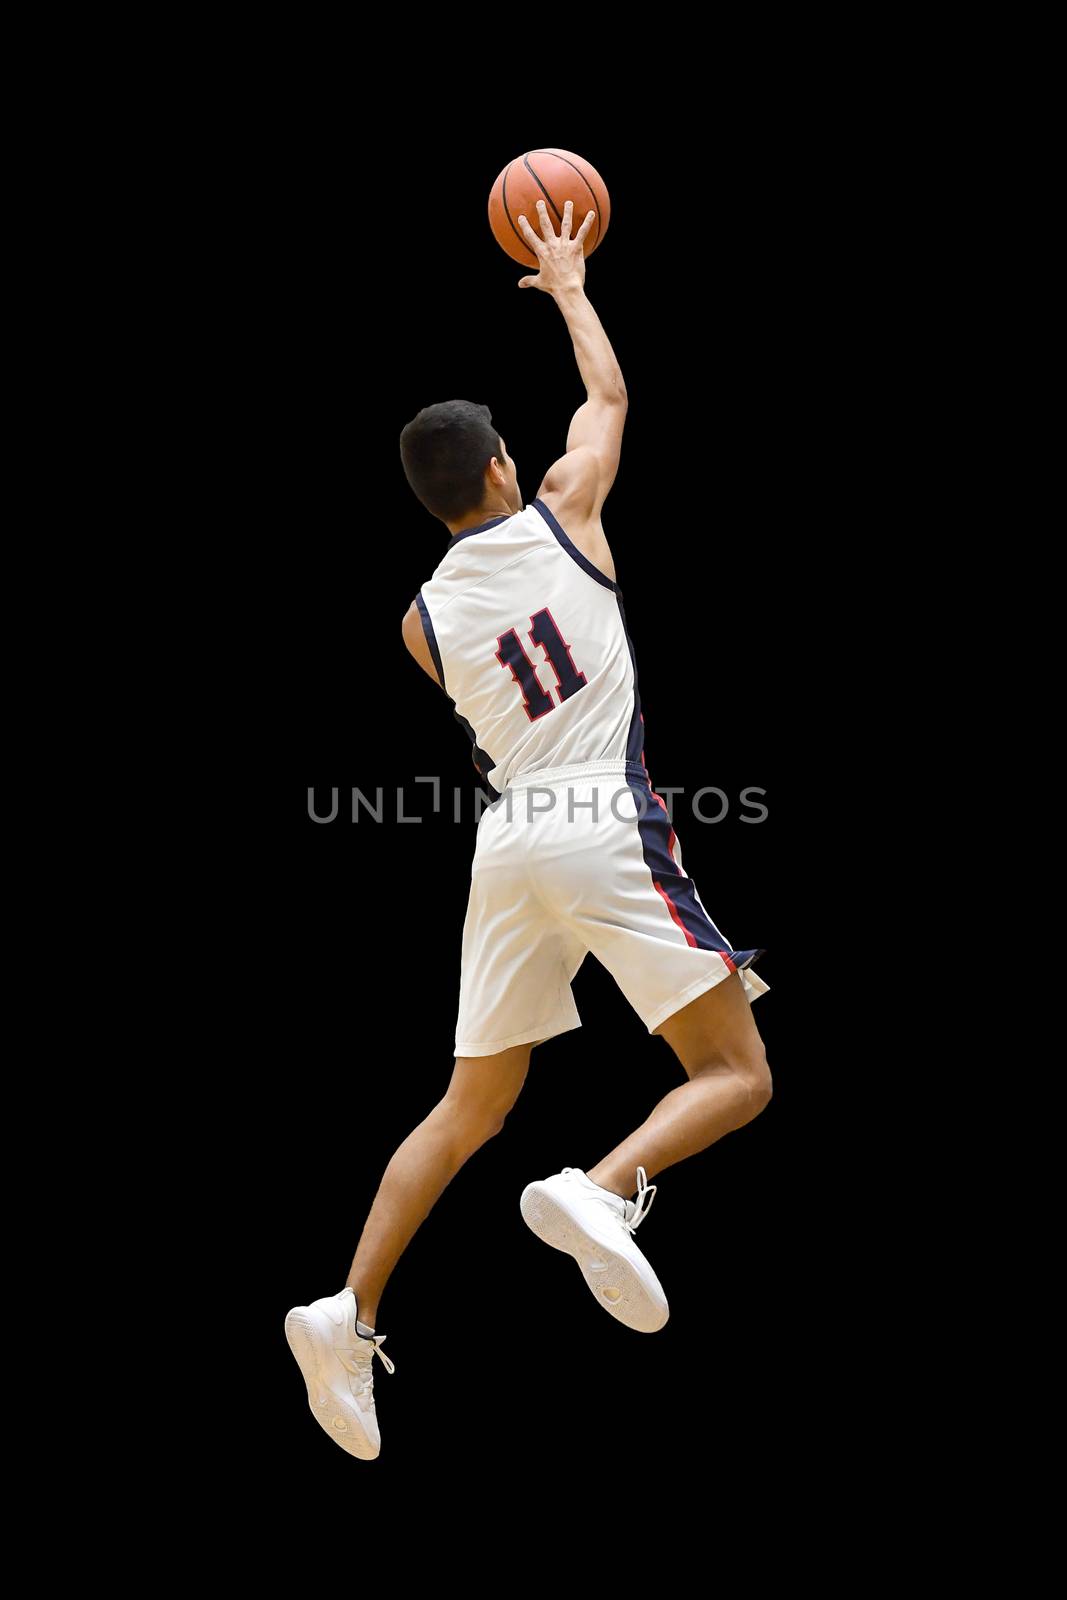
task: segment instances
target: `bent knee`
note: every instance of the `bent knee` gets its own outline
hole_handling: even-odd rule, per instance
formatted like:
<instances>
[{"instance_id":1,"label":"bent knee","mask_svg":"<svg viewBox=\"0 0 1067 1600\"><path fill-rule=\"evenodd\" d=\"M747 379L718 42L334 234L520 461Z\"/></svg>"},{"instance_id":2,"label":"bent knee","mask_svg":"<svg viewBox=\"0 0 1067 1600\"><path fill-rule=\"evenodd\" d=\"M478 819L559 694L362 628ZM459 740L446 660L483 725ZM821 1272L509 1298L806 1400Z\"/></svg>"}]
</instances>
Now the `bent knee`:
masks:
<instances>
[{"instance_id":1,"label":"bent knee","mask_svg":"<svg viewBox=\"0 0 1067 1600\"><path fill-rule=\"evenodd\" d=\"M498 1133L503 1129L508 1114L513 1107L513 1102L449 1094L442 1101L453 1122L467 1138L479 1142Z\"/></svg>"},{"instance_id":2,"label":"bent knee","mask_svg":"<svg viewBox=\"0 0 1067 1600\"><path fill-rule=\"evenodd\" d=\"M528 1071L531 1046L527 1044L506 1049L491 1057L456 1058L453 1075L442 1101L447 1116L461 1133L466 1143L474 1145L501 1131L520 1093Z\"/></svg>"},{"instance_id":3,"label":"bent knee","mask_svg":"<svg viewBox=\"0 0 1067 1600\"><path fill-rule=\"evenodd\" d=\"M765 1104L772 1096L772 1079L765 1053L758 1046L755 1050L733 1051L718 1049L709 1053L703 1065L687 1067L688 1075L692 1078L707 1074L727 1072L744 1084L751 1098Z\"/></svg>"},{"instance_id":4,"label":"bent knee","mask_svg":"<svg viewBox=\"0 0 1067 1600\"><path fill-rule=\"evenodd\" d=\"M761 1050L756 1058L747 1064L744 1075L751 1095L761 1108L767 1104L772 1097L773 1089L772 1078L765 1054Z\"/></svg>"},{"instance_id":5,"label":"bent knee","mask_svg":"<svg viewBox=\"0 0 1067 1600\"><path fill-rule=\"evenodd\" d=\"M513 1108L510 1104L506 1106L499 1106L487 1107L480 1115L480 1127L485 1137L490 1137L500 1133L503 1129L508 1115Z\"/></svg>"},{"instance_id":6,"label":"bent knee","mask_svg":"<svg viewBox=\"0 0 1067 1600\"><path fill-rule=\"evenodd\" d=\"M744 1083L751 1101L761 1109L768 1103L772 1096L772 1078L765 1053L760 1049L753 1052L746 1051L744 1055L727 1059L726 1063L734 1075Z\"/></svg>"},{"instance_id":7,"label":"bent knee","mask_svg":"<svg viewBox=\"0 0 1067 1600\"><path fill-rule=\"evenodd\" d=\"M768 1069L752 1084L751 1093L761 1109L767 1105L772 1097L773 1091L772 1079Z\"/></svg>"}]
</instances>

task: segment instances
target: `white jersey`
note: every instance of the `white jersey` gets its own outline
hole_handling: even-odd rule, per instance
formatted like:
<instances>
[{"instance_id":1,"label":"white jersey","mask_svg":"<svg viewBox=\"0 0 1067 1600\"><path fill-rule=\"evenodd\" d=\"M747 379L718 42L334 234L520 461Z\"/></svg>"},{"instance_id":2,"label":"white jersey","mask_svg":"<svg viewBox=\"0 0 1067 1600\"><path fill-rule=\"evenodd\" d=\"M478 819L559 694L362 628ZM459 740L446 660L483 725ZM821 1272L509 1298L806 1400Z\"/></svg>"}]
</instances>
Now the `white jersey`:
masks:
<instances>
[{"instance_id":1,"label":"white jersey","mask_svg":"<svg viewBox=\"0 0 1067 1600\"><path fill-rule=\"evenodd\" d=\"M578 550L544 502L537 498L517 514L496 516L455 536L416 599L437 675L473 745L473 758L494 796L479 820L464 928L455 1057L490 1056L524 1043L538 1044L582 1024L570 985L589 951L610 972L650 1033L702 993L738 973L749 1003L770 988L751 968L763 948L735 949L712 921L682 861L681 846L664 801L653 791L645 763L636 667L619 586ZM541 789L538 808L522 806L523 790ZM543 802L569 790L569 804Z\"/></svg>"},{"instance_id":2,"label":"white jersey","mask_svg":"<svg viewBox=\"0 0 1067 1600\"><path fill-rule=\"evenodd\" d=\"M544 502L537 497L517 514L496 516L455 536L416 599L425 634L440 682L472 744L472 758L496 797L516 778L559 766L608 759L643 764L643 729L634 652L627 630L621 588L578 550Z\"/></svg>"}]
</instances>

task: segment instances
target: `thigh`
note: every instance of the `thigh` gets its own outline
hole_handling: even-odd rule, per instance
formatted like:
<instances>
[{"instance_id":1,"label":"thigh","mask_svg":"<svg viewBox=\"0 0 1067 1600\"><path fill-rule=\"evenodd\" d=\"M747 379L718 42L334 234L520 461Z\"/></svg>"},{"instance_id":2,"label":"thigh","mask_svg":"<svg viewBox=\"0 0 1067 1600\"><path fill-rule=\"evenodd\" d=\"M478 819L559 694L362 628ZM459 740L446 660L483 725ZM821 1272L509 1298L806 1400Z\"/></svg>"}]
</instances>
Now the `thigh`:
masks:
<instances>
[{"instance_id":1,"label":"thigh","mask_svg":"<svg viewBox=\"0 0 1067 1600\"><path fill-rule=\"evenodd\" d=\"M763 1042L752 1014L752 1005L744 990L740 972L735 972L675 1012L651 1031L668 1042L690 1078L726 1066L751 1083L753 1089L764 1090L770 1088L770 1077Z\"/></svg>"},{"instance_id":2,"label":"thigh","mask_svg":"<svg viewBox=\"0 0 1067 1600\"><path fill-rule=\"evenodd\" d=\"M505 1056L513 1047L528 1047L581 1025L570 984L586 953L586 947L565 924L557 920L531 889L528 871L520 840L494 828L476 854L462 939L459 1000L454 1043L455 1058L485 1059Z\"/></svg>"}]
</instances>

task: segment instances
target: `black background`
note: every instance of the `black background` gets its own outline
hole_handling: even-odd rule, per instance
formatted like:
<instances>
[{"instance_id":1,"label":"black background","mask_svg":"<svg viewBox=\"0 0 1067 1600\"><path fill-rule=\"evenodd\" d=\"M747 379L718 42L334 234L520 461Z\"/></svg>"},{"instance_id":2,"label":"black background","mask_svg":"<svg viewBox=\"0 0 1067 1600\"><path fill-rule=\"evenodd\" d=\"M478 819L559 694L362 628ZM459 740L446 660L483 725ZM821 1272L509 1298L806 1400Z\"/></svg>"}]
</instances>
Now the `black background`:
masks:
<instances>
[{"instance_id":1,"label":"black background","mask_svg":"<svg viewBox=\"0 0 1067 1600\"><path fill-rule=\"evenodd\" d=\"M803 1474L814 1439L850 1422L847 1377L866 1331L851 1309L858 1217L841 1195L859 1159L843 989L861 958L834 898L857 868L849 830L865 753L853 714L864 693L849 667L858 618L852 577L867 438L857 407L855 172L814 109L802 124L768 110L709 160L699 105L690 99L667 122L537 110L464 121L462 145L438 160L446 120L406 108L374 135L390 152L336 205L342 160L305 131L295 150L279 136L267 209L261 184L235 186L228 225L243 233L266 338L251 339L239 273L227 288L255 402L242 461L256 524L247 538L246 689L232 709L232 741L254 776L220 831L250 866L245 904L256 954L231 1082L242 1128L218 1243L243 1285L247 1357L256 1361L255 1443L220 1437L219 1452L292 1514L351 1496L488 1494L548 1475L560 1458L617 1478L622 1501L647 1474L682 1495L694 1449L708 1472ZM587 266L586 289L615 347L631 395L621 466L603 513L636 654L649 770L656 787L685 786L674 816L686 863L711 914L735 947L766 947L758 969L772 987L753 1007L774 1077L774 1099L757 1120L655 1178L660 1188L638 1237L669 1294L671 1320L653 1337L623 1329L597 1307L572 1262L536 1241L518 1215L522 1186L567 1164L592 1167L683 1075L666 1043L650 1038L608 975L588 956L574 984L583 1027L534 1049L527 1083L503 1131L462 1168L416 1235L384 1292L376 1321L397 1371L374 1364L383 1453L373 1464L351 1460L315 1425L282 1329L288 1308L341 1288L388 1157L443 1093L449 1080L478 782L466 736L401 641L400 618L442 554L448 535L417 503L401 473L398 433L422 405L459 396L488 404L517 464L523 501L531 501L584 396L566 327L550 296L515 287L524 270L494 244L485 212L491 183L508 159L544 142L583 153L611 190L611 227ZM713 826L688 816L688 796L706 784L726 791L730 815ZM351 791L385 789L387 823L351 822ZM340 817L327 827L308 819L309 788L324 809L339 788ZM763 788L766 822L740 820L744 787ZM416 777L436 774L447 800L439 816ZM395 787L422 822L395 821ZM448 816L458 788L463 822Z\"/></svg>"}]
</instances>

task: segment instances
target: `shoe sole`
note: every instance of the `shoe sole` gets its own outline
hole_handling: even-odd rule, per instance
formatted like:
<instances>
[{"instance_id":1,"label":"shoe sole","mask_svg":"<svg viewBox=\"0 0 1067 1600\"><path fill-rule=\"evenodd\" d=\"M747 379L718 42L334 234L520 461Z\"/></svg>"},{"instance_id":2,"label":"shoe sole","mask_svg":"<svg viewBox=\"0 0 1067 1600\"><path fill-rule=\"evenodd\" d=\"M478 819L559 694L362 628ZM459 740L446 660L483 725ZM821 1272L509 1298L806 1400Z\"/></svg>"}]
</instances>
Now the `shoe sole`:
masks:
<instances>
[{"instance_id":1,"label":"shoe sole","mask_svg":"<svg viewBox=\"0 0 1067 1600\"><path fill-rule=\"evenodd\" d=\"M285 1317L285 1337L306 1382L309 1407L315 1419L332 1440L349 1454L359 1459L376 1459L380 1452L366 1434L354 1411L343 1404L321 1378L319 1352L321 1337L308 1307L295 1307Z\"/></svg>"},{"instance_id":2,"label":"shoe sole","mask_svg":"<svg viewBox=\"0 0 1067 1600\"><path fill-rule=\"evenodd\" d=\"M599 1304L618 1321L639 1332L654 1332L663 1327L669 1316L669 1309L654 1296L635 1265L626 1255L612 1249L596 1236L591 1234L552 1188L537 1180L525 1187L520 1200L520 1211L525 1222L543 1242L570 1255L577 1261L584 1280Z\"/></svg>"}]
</instances>

